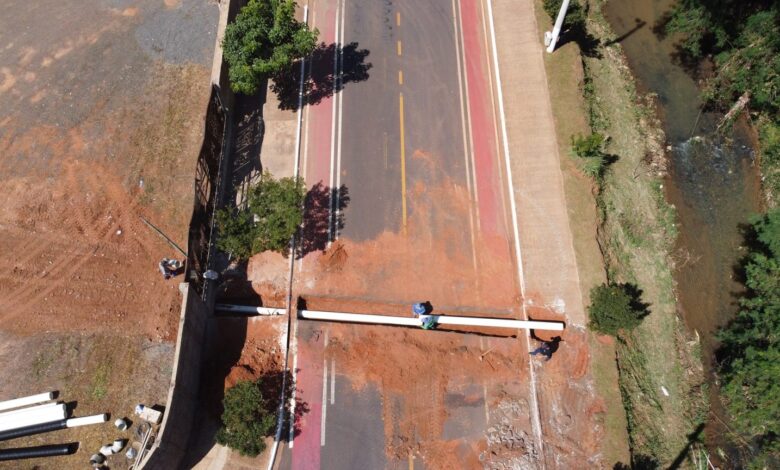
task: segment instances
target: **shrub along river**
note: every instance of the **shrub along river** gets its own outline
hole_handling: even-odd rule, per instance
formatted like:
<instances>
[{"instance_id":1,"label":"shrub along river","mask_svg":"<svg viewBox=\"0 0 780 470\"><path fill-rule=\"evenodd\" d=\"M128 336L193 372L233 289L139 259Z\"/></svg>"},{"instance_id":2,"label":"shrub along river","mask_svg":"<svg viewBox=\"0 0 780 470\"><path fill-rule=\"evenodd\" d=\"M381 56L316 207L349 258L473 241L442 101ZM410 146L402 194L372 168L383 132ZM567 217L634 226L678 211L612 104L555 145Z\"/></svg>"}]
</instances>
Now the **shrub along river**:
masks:
<instances>
[{"instance_id":1,"label":"shrub along river","mask_svg":"<svg viewBox=\"0 0 780 470\"><path fill-rule=\"evenodd\" d=\"M702 353L710 388L711 411L705 429L705 440L712 453L717 447L729 453L735 451L724 437L727 433L723 421L727 421L718 399L714 371L717 342L714 337L717 328L727 323L737 313L736 295L743 289L735 273L735 267L743 255L741 225L746 224L750 215L758 212L761 204L760 179L754 160L752 131L742 122L720 133L715 132L723 114L704 111L695 77L705 66L683 64L675 44L680 39L663 34L664 21L674 0L612 0L604 7L604 13L623 47L640 92L657 94L658 111L666 133L670 173L665 185L667 200L677 208L679 235L675 254L679 307L689 328L697 331L701 337Z\"/></svg>"}]
</instances>

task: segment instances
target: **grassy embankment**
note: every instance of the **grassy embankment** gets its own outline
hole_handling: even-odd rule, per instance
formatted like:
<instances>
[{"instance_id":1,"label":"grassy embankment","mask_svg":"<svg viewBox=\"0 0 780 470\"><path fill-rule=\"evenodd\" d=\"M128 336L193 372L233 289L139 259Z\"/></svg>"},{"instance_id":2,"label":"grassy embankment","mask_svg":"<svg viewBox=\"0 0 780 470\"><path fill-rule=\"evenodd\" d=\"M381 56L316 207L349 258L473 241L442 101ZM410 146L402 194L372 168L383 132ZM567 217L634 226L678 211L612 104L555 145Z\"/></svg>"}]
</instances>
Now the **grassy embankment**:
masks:
<instances>
[{"instance_id":1,"label":"grassy embankment","mask_svg":"<svg viewBox=\"0 0 780 470\"><path fill-rule=\"evenodd\" d=\"M642 300L650 305L650 315L627 339L610 342L594 337L591 342L593 354L593 373L598 391L608 405L604 424L607 432L604 452L607 463L627 462L626 428L633 462L668 465L687 447L690 435L702 421L706 410L706 395L702 389L702 371L697 342L688 337L678 315L672 274L674 263L672 252L676 233L674 208L665 203L663 188L663 135L648 99L639 96L619 45L605 45L614 36L598 9L600 2L593 2L586 28L600 43L592 54L583 57L576 43L570 42L545 59L561 155L571 155L571 136L599 132L609 137L606 152L618 158L609 167L602 181L596 182L584 176L575 157L563 158L567 201L575 239L575 247L584 291L605 281L636 284L643 292ZM537 1L537 18L543 30L549 29L550 20ZM614 363L619 366L616 379ZM583 292L588 303L588 292Z\"/></svg>"}]
</instances>

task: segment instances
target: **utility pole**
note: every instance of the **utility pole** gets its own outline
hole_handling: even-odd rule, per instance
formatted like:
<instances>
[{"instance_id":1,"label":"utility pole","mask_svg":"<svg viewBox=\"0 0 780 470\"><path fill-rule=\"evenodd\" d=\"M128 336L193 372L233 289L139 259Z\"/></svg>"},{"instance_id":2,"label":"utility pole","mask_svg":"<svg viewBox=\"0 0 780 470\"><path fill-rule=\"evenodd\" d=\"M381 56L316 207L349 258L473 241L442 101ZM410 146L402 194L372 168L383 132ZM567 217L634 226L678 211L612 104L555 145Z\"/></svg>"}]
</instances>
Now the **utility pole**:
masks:
<instances>
[{"instance_id":1,"label":"utility pole","mask_svg":"<svg viewBox=\"0 0 780 470\"><path fill-rule=\"evenodd\" d=\"M556 44L559 36L568 7L570 0L563 0L560 10L555 22L554 27L552 32L545 32L544 39L545 44L547 47L547 52L552 53L555 49Z\"/></svg>"}]
</instances>

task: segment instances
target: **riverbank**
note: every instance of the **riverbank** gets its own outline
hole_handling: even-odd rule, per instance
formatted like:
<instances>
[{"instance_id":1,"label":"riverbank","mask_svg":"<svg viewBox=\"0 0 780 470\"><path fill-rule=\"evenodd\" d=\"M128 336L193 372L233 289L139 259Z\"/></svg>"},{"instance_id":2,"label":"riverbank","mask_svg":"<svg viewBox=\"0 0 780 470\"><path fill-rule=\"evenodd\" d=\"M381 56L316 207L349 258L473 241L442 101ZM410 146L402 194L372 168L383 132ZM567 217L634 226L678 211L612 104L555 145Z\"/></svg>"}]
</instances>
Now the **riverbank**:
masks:
<instances>
[{"instance_id":1,"label":"riverbank","mask_svg":"<svg viewBox=\"0 0 780 470\"><path fill-rule=\"evenodd\" d=\"M570 154L571 135L599 132L609 137L606 150L614 159L601 184L586 178L573 158L564 163L570 215L575 234L575 244L584 290L606 281L635 284L642 292L642 300L650 305L650 313L639 328L623 340L614 341L594 336L593 341L602 345L600 353L594 353L594 368L600 393L607 397L615 393L608 371L616 363L623 410L618 409L621 400L608 400L606 427L609 438L604 453L614 462L622 462L620 440L628 429L632 463L655 463L668 466L689 449L689 435L699 433L707 408L698 340L688 334L678 314L673 273L675 262L672 254L677 233L675 211L664 199L663 180L666 170L664 151L664 134L653 110L652 98L639 95L619 44L599 10L603 2L592 2L586 29L592 37L578 44L564 40L556 53L545 57L562 154ZM537 13L540 23L549 27L550 21L538 3Z\"/></svg>"}]
</instances>

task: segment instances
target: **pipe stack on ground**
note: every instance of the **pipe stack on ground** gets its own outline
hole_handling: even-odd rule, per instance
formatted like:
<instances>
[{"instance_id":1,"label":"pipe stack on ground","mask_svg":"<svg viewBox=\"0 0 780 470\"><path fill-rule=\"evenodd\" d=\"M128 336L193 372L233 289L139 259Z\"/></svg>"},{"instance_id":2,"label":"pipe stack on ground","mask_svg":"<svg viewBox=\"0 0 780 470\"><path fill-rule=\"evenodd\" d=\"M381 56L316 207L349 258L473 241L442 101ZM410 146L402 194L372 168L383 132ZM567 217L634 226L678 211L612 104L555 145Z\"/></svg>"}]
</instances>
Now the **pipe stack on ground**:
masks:
<instances>
[{"instance_id":1,"label":"pipe stack on ground","mask_svg":"<svg viewBox=\"0 0 780 470\"><path fill-rule=\"evenodd\" d=\"M18 412L10 413L5 416L0 416L0 431L4 431L33 425L51 422L58 421L66 418L67 412L65 404L56 404L53 406L35 407L29 410L21 410Z\"/></svg>"},{"instance_id":2,"label":"pipe stack on ground","mask_svg":"<svg viewBox=\"0 0 780 470\"><path fill-rule=\"evenodd\" d=\"M46 423L38 424L4 431L0 431L0 441L38 434L69 428L102 423L106 422L109 418L108 414L100 414L91 416L67 419Z\"/></svg>"},{"instance_id":3,"label":"pipe stack on ground","mask_svg":"<svg viewBox=\"0 0 780 470\"><path fill-rule=\"evenodd\" d=\"M47 445L42 446L21 448L0 449L0 461L25 459L30 458L68 455L74 453L78 448L78 443L71 443L67 444Z\"/></svg>"},{"instance_id":4,"label":"pipe stack on ground","mask_svg":"<svg viewBox=\"0 0 780 470\"><path fill-rule=\"evenodd\" d=\"M4 411L24 407L41 403L54 399L56 391L48 392L4 401L0 401L0 411Z\"/></svg>"}]
</instances>

